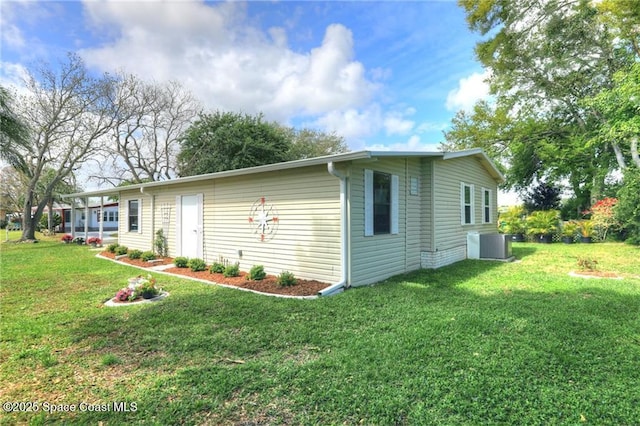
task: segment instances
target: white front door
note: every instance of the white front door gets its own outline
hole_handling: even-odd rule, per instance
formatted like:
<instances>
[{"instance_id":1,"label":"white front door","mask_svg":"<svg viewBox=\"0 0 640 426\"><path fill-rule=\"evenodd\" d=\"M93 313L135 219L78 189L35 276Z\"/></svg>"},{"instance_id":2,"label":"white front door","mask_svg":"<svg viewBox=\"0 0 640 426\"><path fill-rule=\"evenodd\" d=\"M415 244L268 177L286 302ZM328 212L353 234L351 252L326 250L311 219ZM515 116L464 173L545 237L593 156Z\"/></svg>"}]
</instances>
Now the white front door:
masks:
<instances>
[{"instance_id":1,"label":"white front door","mask_svg":"<svg viewBox=\"0 0 640 426\"><path fill-rule=\"evenodd\" d=\"M202 195L190 195L188 196L181 196L178 208L179 214L177 218L178 222L178 236L179 252L181 256L192 258L202 258L202 240L201 236L202 216Z\"/></svg>"}]
</instances>

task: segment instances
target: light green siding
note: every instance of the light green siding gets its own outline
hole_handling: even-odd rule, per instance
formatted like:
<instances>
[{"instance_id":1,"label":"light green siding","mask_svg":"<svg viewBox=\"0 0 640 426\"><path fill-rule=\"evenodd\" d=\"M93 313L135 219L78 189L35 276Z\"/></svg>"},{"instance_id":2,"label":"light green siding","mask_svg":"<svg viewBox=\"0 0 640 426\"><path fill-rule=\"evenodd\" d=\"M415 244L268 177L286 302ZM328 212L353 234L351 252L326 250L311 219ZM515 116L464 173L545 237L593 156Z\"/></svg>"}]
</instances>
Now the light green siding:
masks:
<instances>
[{"instance_id":1,"label":"light green siding","mask_svg":"<svg viewBox=\"0 0 640 426\"><path fill-rule=\"evenodd\" d=\"M463 157L449 160L436 159L432 160L433 174L434 230L433 247L423 246L424 251L440 251L466 245L466 237L468 232L476 232L485 233L496 232L497 185L494 179L488 174L486 169L476 157ZM461 183L469 184L474 186L474 206L475 224L462 225L461 192ZM491 189L493 195L492 200L492 223L482 224L482 188Z\"/></svg>"},{"instance_id":2,"label":"light green siding","mask_svg":"<svg viewBox=\"0 0 640 426\"><path fill-rule=\"evenodd\" d=\"M419 190L417 195L409 195L411 175L422 181L420 159L412 159L398 158L396 159L382 159L372 162L354 162L351 167L349 181L350 205L350 283L355 286L373 283L394 275L420 268L420 232L422 187L418 185ZM365 236L364 217L365 213L364 198L364 169L391 174L399 176L398 234L390 234Z\"/></svg>"}]
</instances>

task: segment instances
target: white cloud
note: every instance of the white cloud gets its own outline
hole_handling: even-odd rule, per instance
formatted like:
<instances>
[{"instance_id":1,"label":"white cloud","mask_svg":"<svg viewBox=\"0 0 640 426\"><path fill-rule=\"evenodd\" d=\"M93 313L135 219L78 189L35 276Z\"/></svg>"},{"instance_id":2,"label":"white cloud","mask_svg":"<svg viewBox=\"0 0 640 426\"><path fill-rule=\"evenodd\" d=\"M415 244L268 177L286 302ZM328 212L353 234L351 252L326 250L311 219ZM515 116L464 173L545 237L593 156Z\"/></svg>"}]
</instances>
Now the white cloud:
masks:
<instances>
[{"instance_id":1,"label":"white cloud","mask_svg":"<svg viewBox=\"0 0 640 426\"><path fill-rule=\"evenodd\" d=\"M366 145L364 149L375 151L426 151L431 152L440 151L440 144L436 143L432 143L422 142L420 137L417 135L413 135L406 140L406 141L389 144L378 144Z\"/></svg>"},{"instance_id":2,"label":"white cloud","mask_svg":"<svg viewBox=\"0 0 640 426\"><path fill-rule=\"evenodd\" d=\"M177 80L199 97L208 108L253 113L264 112L267 118L285 122L295 116L323 117L323 121L329 124L351 117L367 116L367 108L378 86L366 77L364 66L353 58L353 39L350 29L336 23L327 27L322 43L308 52L295 52L288 47L286 30L280 27L270 28L266 33L252 25L246 14L246 6L241 3L231 2L212 5L198 2L138 2L133 5L127 2L99 2L87 1L84 6L93 25L116 32L117 36L114 41L100 47L80 51L88 65L104 70L124 70L150 79L161 80ZM350 133L357 133L359 123L349 123Z\"/></svg>"},{"instance_id":3,"label":"white cloud","mask_svg":"<svg viewBox=\"0 0 640 426\"><path fill-rule=\"evenodd\" d=\"M397 134L401 135L410 132L413 128L415 123L410 120L406 120L396 116L387 116L384 121L384 126L386 130L387 135L392 135Z\"/></svg>"},{"instance_id":4,"label":"white cloud","mask_svg":"<svg viewBox=\"0 0 640 426\"><path fill-rule=\"evenodd\" d=\"M323 115L313 122L311 126L323 128L330 132L335 132L348 140L354 141L356 145L360 144L359 139L375 134L381 129L380 123L382 114L379 105L374 104L369 107L362 110L353 109L349 109L342 111L331 111ZM351 145L351 148L356 149L357 147Z\"/></svg>"},{"instance_id":5,"label":"white cloud","mask_svg":"<svg viewBox=\"0 0 640 426\"><path fill-rule=\"evenodd\" d=\"M482 73L474 73L469 76L459 80L458 87L450 91L448 94L445 106L448 110L453 111L463 110L470 111L478 100L488 97L489 93L489 84L485 81L490 75L489 70Z\"/></svg>"},{"instance_id":6,"label":"white cloud","mask_svg":"<svg viewBox=\"0 0 640 426\"><path fill-rule=\"evenodd\" d=\"M21 64L6 62L0 62L0 67L3 71L0 74L0 84L6 87L12 87L19 94L25 94L27 93L24 82L25 82L28 76L28 70Z\"/></svg>"}]
</instances>

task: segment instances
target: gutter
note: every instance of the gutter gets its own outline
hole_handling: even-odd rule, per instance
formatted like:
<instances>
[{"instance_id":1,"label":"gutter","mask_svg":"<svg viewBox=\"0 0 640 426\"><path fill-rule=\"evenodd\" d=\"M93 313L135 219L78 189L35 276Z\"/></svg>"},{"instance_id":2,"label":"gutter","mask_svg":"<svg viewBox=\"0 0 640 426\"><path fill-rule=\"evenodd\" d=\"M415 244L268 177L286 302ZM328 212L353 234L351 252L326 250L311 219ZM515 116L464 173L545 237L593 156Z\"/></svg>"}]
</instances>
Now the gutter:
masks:
<instances>
[{"instance_id":1,"label":"gutter","mask_svg":"<svg viewBox=\"0 0 640 426\"><path fill-rule=\"evenodd\" d=\"M328 172L333 176L340 179L340 210L341 232L341 280L338 282L318 292L318 296L328 296L338 294L344 291L347 287L348 280L347 276L348 272L348 232L347 209L347 205L346 182L347 176L337 170L333 162L332 161L327 163Z\"/></svg>"}]
</instances>

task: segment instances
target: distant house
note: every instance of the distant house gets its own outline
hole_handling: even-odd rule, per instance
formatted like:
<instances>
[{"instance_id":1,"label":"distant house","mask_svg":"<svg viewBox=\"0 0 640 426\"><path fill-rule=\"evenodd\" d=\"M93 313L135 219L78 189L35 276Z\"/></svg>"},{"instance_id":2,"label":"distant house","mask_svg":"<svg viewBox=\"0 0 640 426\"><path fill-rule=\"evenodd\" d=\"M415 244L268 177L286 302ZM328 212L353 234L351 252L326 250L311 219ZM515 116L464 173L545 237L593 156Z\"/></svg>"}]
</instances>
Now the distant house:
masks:
<instances>
[{"instance_id":1,"label":"distant house","mask_svg":"<svg viewBox=\"0 0 640 426\"><path fill-rule=\"evenodd\" d=\"M424 268L436 268L467 258L467 233L495 233L497 216L497 186L504 178L483 151L476 149L461 152L384 152L360 151L262 166L76 194L75 197L118 195L120 201L118 243L141 250L152 250L156 232L162 229L168 239L169 255L202 258L209 263L223 259L240 263L241 269L247 270L258 263L269 273L277 274L286 269L299 277L335 283L329 291L377 282L394 275Z\"/></svg>"},{"instance_id":2,"label":"distant house","mask_svg":"<svg viewBox=\"0 0 640 426\"><path fill-rule=\"evenodd\" d=\"M100 221L103 221L103 231L113 231L118 229L119 215L119 205L118 201L102 205L102 214L100 214L101 208L99 205L89 206L88 210L84 208L76 208L74 217L75 227L77 231L84 231L86 221L88 226L88 231L97 231L100 226ZM71 207L67 206L62 210L64 219L62 232L70 232L71 228Z\"/></svg>"}]
</instances>

